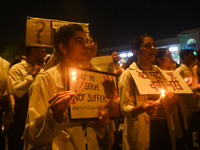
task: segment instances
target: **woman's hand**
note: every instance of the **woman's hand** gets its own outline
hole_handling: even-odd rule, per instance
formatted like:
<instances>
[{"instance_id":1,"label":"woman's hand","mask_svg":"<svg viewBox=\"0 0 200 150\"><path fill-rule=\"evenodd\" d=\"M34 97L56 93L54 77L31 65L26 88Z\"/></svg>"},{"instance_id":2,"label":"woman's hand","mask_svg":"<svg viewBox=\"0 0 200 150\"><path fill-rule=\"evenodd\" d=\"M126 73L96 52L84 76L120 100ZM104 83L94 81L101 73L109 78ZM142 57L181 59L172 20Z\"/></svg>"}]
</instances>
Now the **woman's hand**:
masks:
<instances>
[{"instance_id":1,"label":"woman's hand","mask_svg":"<svg viewBox=\"0 0 200 150\"><path fill-rule=\"evenodd\" d=\"M166 94L167 101L171 104L175 104L179 102L180 100L180 96L175 93L172 93L170 92Z\"/></svg>"},{"instance_id":2,"label":"woman's hand","mask_svg":"<svg viewBox=\"0 0 200 150\"><path fill-rule=\"evenodd\" d=\"M69 107L70 103L70 101L74 95L71 91L66 91L64 92L60 92L54 96L49 100L49 106L53 113L54 117L55 120L59 123L63 122L67 117L66 111Z\"/></svg>"},{"instance_id":3,"label":"woman's hand","mask_svg":"<svg viewBox=\"0 0 200 150\"><path fill-rule=\"evenodd\" d=\"M168 92L170 93L167 93L165 98L167 99L163 99L167 101L168 106L171 111L172 111L176 103L178 103L180 100L181 99L180 96L174 93Z\"/></svg>"},{"instance_id":4,"label":"woman's hand","mask_svg":"<svg viewBox=\"0 0 200 150\"><path fill-rule=\"evenodd\" d=\"M158 105L157 101L146 101L143 106L144 112L145 112L149 115L150 115L154 114L156 106Z\"/></svg>"}]
</instances>

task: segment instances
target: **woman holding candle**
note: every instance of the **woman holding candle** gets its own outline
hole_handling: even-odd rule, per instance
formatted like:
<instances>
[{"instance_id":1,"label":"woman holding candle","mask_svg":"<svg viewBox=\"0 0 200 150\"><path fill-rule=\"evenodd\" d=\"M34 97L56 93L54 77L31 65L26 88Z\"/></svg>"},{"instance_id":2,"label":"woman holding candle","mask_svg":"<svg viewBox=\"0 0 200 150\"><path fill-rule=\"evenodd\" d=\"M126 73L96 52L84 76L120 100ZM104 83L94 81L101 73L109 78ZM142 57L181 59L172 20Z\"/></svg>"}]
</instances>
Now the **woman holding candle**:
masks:
<instances>
[{"instance_id":1,"label":"woman holding candle","mask_svg":"<svg viewBox=\"0 0 200 150\"><path fill-rule=\"evenodd\" d=\"M184 145L183 133L185 133L184 127L183 118L180 108L179 103L176 104L172 106L174 106L172 110L171 108L171 112L170 114L173 121L175 134L176 138L176 149L179 150L183 149ZM158 66L160 69L165 70L170 70L171 66L173 61L171 53L168 49L164 48L160 48L162 49L158 49L157 52L156 58L154 64Z\"/></svg>"},{"instance_id":2,"label":"woman holding candle","mask_svg":"<svg viewBox=\"0 0 200 150\"><path fill-rule=\"evenodd\" d=\"M150 36L145 34L140 36L133 40L132 45L133 54L137 56L137 62L133 62L129 67L122 75L119 86L119 90L121 103L121 113L125 118L124 122L123 139L123 149L126 150L140 150L147 149L154 150L167 149L165 150L175 149L175 138L169 116L169 106L177 102L179 98L177 95L170 93L165 94L166 96L161 98L161 104L158 97L161 95L140 95L131 72L139 70L157 70L159 69L151 64L154 62L157 52L153 38Z\"/></svg>"},{"instance_id":3,"label":"woman holding candle","mask_svg":"<svg viewBox=\"0 0 200 150\"><path fill-rule=\"evenodd\" d=\"M66 78L65 69L69 66L78 66L80 61L86 60L88 52L88 45L85 31L83 29L80 25L76 24L71 24L64 26L60 27L55 36L55 47L60 63L57 65L38 75L31 86L29 92L29 106L25 129L24 134L24 138L25 142L24 149L43 149L60 150L64 149L71 150L83 150L85 149L90 150L99 149L99 148L96 136L96 131L100 131L98 132L101 133L101 128L108 124L110 122L108 114L103 106L100 110L99 118L98 122L94 123L85 122L85 123L78 122L74 122L70 123L68 120L69 117L67 111L70 105L70 101L74 95L65 85Z\"/></svg>"}]
</instances>

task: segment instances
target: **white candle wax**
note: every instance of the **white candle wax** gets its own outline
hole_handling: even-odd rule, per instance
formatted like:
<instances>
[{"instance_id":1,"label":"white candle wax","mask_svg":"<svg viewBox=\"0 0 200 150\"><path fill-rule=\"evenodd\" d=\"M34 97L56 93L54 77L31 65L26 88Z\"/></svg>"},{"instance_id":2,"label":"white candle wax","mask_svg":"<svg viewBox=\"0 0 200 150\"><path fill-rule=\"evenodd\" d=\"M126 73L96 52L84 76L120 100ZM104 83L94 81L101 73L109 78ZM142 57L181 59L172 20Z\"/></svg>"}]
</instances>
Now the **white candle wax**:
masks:
<instances>
[{"instance_id":1,"label":"white candle wax","mask_svg":"<svg viewBox=\"0 0 200 150\"><path fill-rule=\"evenodd\" d=\"M76 78L76 72L74 71L72 71L71 84L71 91L74 92L75 92L77 80L76 81L77 76Z\"/></svg>"}]
</instances>

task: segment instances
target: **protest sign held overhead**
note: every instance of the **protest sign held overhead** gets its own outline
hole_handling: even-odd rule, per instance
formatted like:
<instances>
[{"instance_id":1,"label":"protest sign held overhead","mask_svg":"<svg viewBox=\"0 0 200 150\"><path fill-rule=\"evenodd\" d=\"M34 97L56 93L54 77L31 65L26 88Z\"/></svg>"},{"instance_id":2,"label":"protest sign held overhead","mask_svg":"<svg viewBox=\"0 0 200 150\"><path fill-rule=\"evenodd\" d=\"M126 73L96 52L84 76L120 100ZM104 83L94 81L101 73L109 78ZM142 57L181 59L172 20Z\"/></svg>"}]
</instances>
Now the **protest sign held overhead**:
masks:
<instances>
[{"instance_id":1,"label":"protest sign held overhead","mask_svg":"<svg viewBox=\"0 0 200 150\"><path fill-rule=\"evenodd\" d=\"M31 17L27 17L26 30L26 46L38 46L49 47L53 47L54 45L54 35L57 29L61 26L67 25L70 24L77 24L81 25L86 33L86 34L89 39L89 27L88 29L89 24L88 23L84 23L65 21L52 19L48 19Z\"/></svg>"}]
</instances>

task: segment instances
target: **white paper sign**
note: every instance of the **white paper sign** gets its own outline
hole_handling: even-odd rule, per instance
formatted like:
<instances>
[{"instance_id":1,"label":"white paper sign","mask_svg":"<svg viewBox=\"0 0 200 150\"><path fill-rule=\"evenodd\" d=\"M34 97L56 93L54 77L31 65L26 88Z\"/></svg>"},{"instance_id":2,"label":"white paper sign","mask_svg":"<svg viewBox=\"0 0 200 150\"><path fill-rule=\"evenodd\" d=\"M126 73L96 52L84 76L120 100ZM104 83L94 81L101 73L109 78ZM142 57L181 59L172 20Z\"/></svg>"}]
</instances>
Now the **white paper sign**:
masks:
<instances>
[{"instance_id":1,"label":"white paper sign","mask_svg":"<svg viewBox=\"0 0 200 150\"><path fill-rule=\"evenodd\" d=\"M113 62L112 56L110 55L108 56L101 56L92 58L91 62L95 67L100 68L101 72L102 71L108 72L109 70L109 64Z\"/></svg>"},{"instance_id":2,"label":"white paper sign","mask_svg":"<svg viewBox=\"0 0 200 150\"><path fill-rule=\"evenodd\" d=\"M69 78L68 79L68 84L69 88L75 95L74 99L71 102L70 112L71 120L90 119L97 119L99 111L99 106L104 106L108 109L108 113L111 119L112 118L120 117L119 103L119 99L116 80L116 75L114 74L108 74L104 72L94 71L95 70L81 69L69 68L68 71Z\"/></svg>"},{"instance_id":3,"label":"white paper sign","mask_svg":"<svg viewBox=\"0 0 200 150\"><path fill-rule=\"evenodd\" d=\"M147 71L137 70L133 70L131 71L131 75L132 75L139 91L139 92L141 95L146 94L161 94L161 90L163 89L166 91L167 91L179 94L191 94L193 93L189 87L182 78L179 73L178 73L174 71L163 71L161 72L158 68L157 70Z\"/></svg>"}]
</instances>

